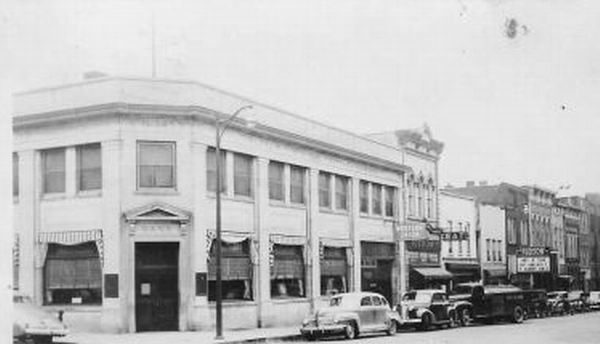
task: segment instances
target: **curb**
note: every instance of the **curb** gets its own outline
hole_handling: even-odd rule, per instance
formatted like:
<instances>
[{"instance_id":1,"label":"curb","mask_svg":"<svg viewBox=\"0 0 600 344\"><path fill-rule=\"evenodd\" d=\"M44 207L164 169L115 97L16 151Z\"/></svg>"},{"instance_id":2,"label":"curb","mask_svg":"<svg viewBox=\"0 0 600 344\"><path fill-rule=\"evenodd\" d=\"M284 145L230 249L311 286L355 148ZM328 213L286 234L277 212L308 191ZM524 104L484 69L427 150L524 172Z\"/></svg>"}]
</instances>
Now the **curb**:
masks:
<instances>
[{"instance_id":1,"label":"curb","mask_svg":"<svg viewBox=\"0 0 600 344\"><path fill-rule=\"evenodd\" d=\"M245 339L237 340L218 340L220 341L215 340L214 343L221 344L241 344L262 343L266 343L272 341L294 341L302 339L301 334L291 334L289 335L269 336L265 336Z\"/></svg>"}]
</instances>

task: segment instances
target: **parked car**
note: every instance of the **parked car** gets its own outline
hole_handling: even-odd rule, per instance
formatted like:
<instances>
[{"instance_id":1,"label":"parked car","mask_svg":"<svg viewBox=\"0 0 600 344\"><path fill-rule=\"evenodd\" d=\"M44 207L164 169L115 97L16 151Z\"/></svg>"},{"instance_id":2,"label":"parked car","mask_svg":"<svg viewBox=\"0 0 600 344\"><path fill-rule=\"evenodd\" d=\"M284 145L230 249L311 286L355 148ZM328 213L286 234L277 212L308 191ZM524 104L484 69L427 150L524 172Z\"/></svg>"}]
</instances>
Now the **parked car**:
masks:
<instances>
[{"instance_id":1,"label":"parked car","mask_svg":"<svg viewBox=\"0 0 600 344\"><path fill-rule=\"evenodd\" d=\"M573 314L573 310L570 303L568 299L568 292L564 291L556 291L547 293L548 298L547 305L548 310L551 315L558 315Z\"/></svg>"},{"instance_id":2,"label":"parked car","mask_svg":"<svg viewBox=\"0 0 600 344\"><path fill-rule=\"evenodd\" d=\"M348 339L352 339L363 333L374 332L385 332L389 335L395 334L400 320L398 314L391 309L387 300L380 294L369 292L356 292L352 293L344 293L333 296L330 300L328 306L320 309L303 320L300 332L307 340L313 340L319 337L327 335L343 335Z\"/></svg>"},{"instance_id":3,"label":"parked car","mask_svg":"<svg viewBox=\"0 0 600 344\"><path fill-rule=\"evenodd\" d=\"M400 326L412 326L424 330L428 330L433 326L446 325L453 328L456 323L456 314L454 306L450 301L448 295L442 290L430 289L424 290L415 290L405 293L402 297L401 303L395 308L400 316Z\"/></svg>"},{"instance_id":4,"label":"parked car","mask_svg":"<svg viewBox=\"0 0 600 344\"><path fill-rule=\"evenodd\" d=\"M529 290L524 290L525 308L525 314L526 318L540 318L544 317L549 314L548 307L548 298L546 290L542 289L533 289Z\"/></svg>"},{"instance_id":5,"label":"parked car","mask_svg":"<svg viewBox=\"0 0 600 344\"><path fill-rule=\"evenodd\" d=\"M568 292L567 297L568 300L571 305L571 308L576 312L583 312L588 311L588 301L587 303L588 294L583 291L579 290L575 291L572 291Z\"/></svg>"},{"instance_id":6,"label":"parked car","mask_svg":"<svg viewBox=\"0 0 600 344\"><path fill-rule=\"evenodd\" d=\"M600 308L600 291L591 291L590 293L589 291L588 303L591 310L599 310Z\"/></svg>"},{"instance_id":7,"label":"parked car","mask_svg":"<svg viewBox=\"0 0 600 344\"><path fill-rule=\"evenodd\" d=\"M35 343L51 343L54 336L58 337L68 335L68 330L65 324L58 318L63 315L54 315L47 312L40 307L35 305L31 302L31 298L21 295L15 295L13 298L13 338L18 341L23 341L31 339Z\"/></svg>"}]
</instances>

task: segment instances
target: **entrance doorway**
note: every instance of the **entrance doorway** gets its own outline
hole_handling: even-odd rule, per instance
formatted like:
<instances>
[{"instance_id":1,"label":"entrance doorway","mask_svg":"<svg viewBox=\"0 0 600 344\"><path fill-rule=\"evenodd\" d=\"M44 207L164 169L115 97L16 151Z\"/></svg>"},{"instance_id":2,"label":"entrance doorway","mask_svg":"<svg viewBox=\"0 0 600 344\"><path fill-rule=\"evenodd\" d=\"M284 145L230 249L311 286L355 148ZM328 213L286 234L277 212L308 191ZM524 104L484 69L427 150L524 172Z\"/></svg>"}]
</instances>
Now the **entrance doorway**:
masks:
<instances>
[{"instance_id":1,"label":"entrance doorway","mask_svg":"<svg viewBox=\"0 0 600 344\"><path fill-rule=\"evenodd\" d=\"M135 243L135 296L136 328L137 332L146 331L177 331L179 322L179 294L178 277L179 243Z\"/></svg>"},{"instance_id":2,"label":"entrance doorway","mask_svg":"<svg viewBox=\"0 0 600 344\"><path fill-rule=\"evenodd\" d=\"M376 267L370 268L361 268L361 282L362 290L365 291L375 292L384 296L391 305L392 303L392 274L393 260L385 259L376 260Z\"/></svg>"}]
</instances>

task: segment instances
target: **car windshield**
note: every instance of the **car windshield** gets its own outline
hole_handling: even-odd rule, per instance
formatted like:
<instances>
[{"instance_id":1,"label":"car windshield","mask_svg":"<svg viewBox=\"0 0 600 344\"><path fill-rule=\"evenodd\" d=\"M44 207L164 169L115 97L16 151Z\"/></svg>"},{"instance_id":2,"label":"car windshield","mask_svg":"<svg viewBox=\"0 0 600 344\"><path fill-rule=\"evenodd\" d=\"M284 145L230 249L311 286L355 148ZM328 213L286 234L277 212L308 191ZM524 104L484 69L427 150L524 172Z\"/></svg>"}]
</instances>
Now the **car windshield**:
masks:
<instances>
[{"instance_id":1,"label":"car windshield","mask_svg":"<svg viewBox=\"0 0 600 344\"><path fill-rule=\"evenodd\" d=\"M402 299L404 301L426 302L429 302L431 298L431 295L426 293L409 292L405 294L404 295Z\"/></svg>"},{"instance_id":2,"label":"car windshield","mask_svg":"<svg viewBox=\"0 0 600 344\"><path fill-rule=\"evenodd\" d=\"M456 286L453 290L453 294L469 294L471 293L473 288L470 286L464 286L458 285L460 286Z\"/></svg>"},{"instance_id":3,"label":"car windshield","mask_svg":"<svg viewBox=\"0 0 600 344\"><path fill-rule=\"evenodd\" d=\"M340 306L342 302L342 297L340 296L336 297L332 297L328 305L333 307L336 306Z\"/></svg>"}]
</instances>

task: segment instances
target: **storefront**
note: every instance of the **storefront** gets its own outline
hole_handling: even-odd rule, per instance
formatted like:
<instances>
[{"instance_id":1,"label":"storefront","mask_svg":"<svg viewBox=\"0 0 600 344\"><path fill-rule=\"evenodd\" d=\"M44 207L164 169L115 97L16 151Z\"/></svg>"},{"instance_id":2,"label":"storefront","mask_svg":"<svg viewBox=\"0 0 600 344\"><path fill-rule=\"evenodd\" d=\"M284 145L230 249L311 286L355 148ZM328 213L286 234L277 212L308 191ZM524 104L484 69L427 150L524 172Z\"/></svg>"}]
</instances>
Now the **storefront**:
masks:
<instances>
[{"instance_id":1,"label":"storefront","mask_svg":"<svg viewBox=\"0 0 600 344\"><path fill-rule=\"evenodd\" d=\"M362 241L361 244L361 285L363 291L370 291L379 293L386 297L388 301L392 302L392 273L395 256L395 246L393 243L367 242Z\"/></svg>"}]
</instances>

